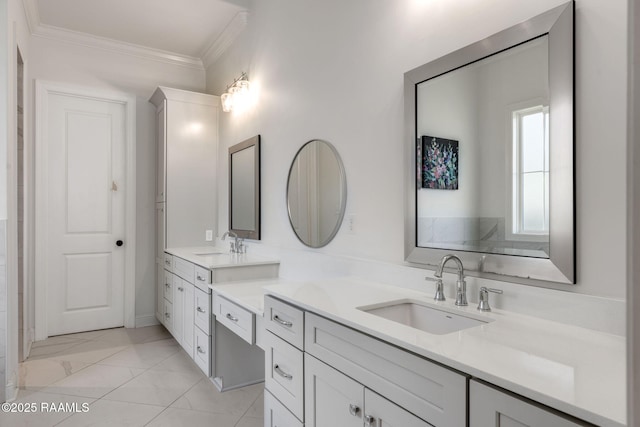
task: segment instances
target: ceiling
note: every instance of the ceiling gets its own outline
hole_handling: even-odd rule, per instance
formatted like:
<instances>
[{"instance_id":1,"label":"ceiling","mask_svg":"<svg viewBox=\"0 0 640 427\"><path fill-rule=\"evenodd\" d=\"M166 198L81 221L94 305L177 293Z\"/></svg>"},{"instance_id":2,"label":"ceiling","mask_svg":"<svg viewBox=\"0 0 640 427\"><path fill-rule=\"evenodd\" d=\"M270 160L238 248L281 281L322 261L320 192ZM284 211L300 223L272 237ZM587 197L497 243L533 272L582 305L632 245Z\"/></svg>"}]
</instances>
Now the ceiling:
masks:
<instances>
[{"instance_id":1,"label":"ceiling","mask_svg":"<svg viewBox=\"0 0 640 427\"><path fill-rule=\"evenodd\" d=\"M219 56L246 24L246 0L48 0L24 0L32 34L85 43L91 43L116 50L136 51L146 56L155 55L166 59L196 65L205 65Z\"/></svg>"}]
</instances>

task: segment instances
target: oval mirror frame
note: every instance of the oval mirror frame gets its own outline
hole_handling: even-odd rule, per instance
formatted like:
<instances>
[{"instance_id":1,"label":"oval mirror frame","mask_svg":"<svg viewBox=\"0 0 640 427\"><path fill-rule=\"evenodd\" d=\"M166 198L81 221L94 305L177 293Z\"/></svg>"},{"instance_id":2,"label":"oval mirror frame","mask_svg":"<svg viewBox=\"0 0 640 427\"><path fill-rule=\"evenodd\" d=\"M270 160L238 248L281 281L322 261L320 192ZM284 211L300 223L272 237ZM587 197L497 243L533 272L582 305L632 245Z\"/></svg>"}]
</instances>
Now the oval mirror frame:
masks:
<instances>
[{"instance_id":1,"label":"oval mirror frame","mask_svg":"<svg viewBox=\"0 0 640 427\"><path fill-rule=\"evenodd\" d=\"M537 16L405 73L404 80L405 137L405 261L417 267L434 269L445 254L455 254L462 260L467 275L497 280L549 287L553 287L550 282L561 284L576 284L575 247L575 179L574 158L575 132L574 109L574 2L570 1ZM417 134L416 119L416 88L419 83L472 63L545 34L549 34L549 74L551 123L550 127L551 183L550 228L549 235L550 253L548 259L455 250L434 249L417 246L416 183L415 164Z\"/></svg>"},{"instance_id":2,"label":"oval mirror frame","mask_svg":"<svg viewBox=\"0 0 640 427\"><path fill-rule=\"evenodd\" d=\"M296 153L291 164L287 180L287 190L286 197L288 218L293 231L300 242L309 247L314 248L320 248L329 244L333 239L339 230L342 224L346 209L347 188L346 181L346 174L343 163L339 154L333 145L326 141L319 139L314 139L305 143ZM339 209L335 218L335 222L331 228L331 231L321 238L316 242L306 239L297 232L294 222L291 201L291 193L292 175L301 154L314 143L321 143L330 150L336 163L337 169L337 178L339 181L336 191L340 192L335 196L339 203ZM313 217L318 219L318 213Z\"/></svg>"}]
</instances>

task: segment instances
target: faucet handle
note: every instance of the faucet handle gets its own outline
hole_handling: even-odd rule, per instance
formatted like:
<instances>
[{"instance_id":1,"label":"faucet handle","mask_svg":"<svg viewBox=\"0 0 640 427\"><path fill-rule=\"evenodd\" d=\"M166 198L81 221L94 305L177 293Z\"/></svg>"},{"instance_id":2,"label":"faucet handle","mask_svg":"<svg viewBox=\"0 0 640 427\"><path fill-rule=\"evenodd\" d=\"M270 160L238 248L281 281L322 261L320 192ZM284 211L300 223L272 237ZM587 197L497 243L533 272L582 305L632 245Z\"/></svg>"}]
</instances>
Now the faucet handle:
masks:
<instances>
[{"instance_id":1,"label":"faucet handle","mask_svg":"<svg viewBox=\"0 0 640 427\"><path fill-rule=\"evenodd\" d=\"M446 300L443 289L443 284L442 279L434 278L428 276L424 278L427 281L432 281L436 283L436 289L434 299L436 301L444 301Z\"/></svg>"},{"instance_id":2,"label":"faucet handle","mask_svg":"<svg viewBox=\"0 0 640 427\"><path fill-rule=\"evenodd\" d=\"M238 254L242 254L246 253L246 246L244 243L244 239L242 238L238 238L237 240L236 247L236 251Z\"/></svg>"},{"instance_id":3,"label":"faucet handle","mask_svg":"<svg viewBox=\"0 0 640 427\"><path fill-rule=\"evenodd\" d=\"M489 304L489 292L500 294L504 292L501 290L492 288L482 287L480 288L479 295L479 303L477 309L484 312L490 312L491 308Z\"/></svg>"}]
</instances>

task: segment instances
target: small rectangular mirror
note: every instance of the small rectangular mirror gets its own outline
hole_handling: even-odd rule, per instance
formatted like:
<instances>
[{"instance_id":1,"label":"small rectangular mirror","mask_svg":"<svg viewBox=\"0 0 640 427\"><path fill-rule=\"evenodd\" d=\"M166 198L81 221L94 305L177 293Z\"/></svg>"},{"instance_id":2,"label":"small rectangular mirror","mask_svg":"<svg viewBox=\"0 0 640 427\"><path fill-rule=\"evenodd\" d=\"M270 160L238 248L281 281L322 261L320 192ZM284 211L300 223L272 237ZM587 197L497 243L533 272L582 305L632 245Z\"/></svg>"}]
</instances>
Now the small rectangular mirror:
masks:
<instances>
[{"instance_id":1,"label":"small rectangular mirror","mask_svg":"<svg viewBox=\"0 0 640 427\"><path fill-rule=\"evenodd\" d=\"M260 136L258 135L229 148L229 230L234 232L239 237L256 240L260 240Z\"/></svg>"}]
</instances>

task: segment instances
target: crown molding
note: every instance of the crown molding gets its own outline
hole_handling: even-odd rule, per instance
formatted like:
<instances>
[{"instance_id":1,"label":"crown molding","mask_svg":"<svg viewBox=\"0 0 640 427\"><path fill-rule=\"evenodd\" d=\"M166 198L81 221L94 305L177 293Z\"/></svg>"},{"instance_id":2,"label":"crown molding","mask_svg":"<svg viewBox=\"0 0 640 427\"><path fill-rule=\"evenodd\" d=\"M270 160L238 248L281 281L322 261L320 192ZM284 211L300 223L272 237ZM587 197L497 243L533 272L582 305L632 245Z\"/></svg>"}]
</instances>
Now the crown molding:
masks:
<instances>
[{"instance_id":1,"label":"crown molding","mask_svg":"<svg viewBox=\"0 0 640 427\"><path fill-rule=\"evenodd\" d=\"M203 70L203 64L201 59L194 57L161 50L124 42L118 41L111 39L48 25L40 24L33 36L74 44L91 48L96 48L121 54L129 55L145 59L154 60L174 65Z\"/></svg>"},{"instance_id":2,"label":"crown molding","mask_svg":"<svg viewBox=\"0 0 640 427\"><path fill-rule=\"evenodd\" d=\"M208 68L226 51L247 25L248 17L248 11L244 10L237 13L220 35L209 43L207 48L201 53L200 58L124 42L49 25L42 23L40 19L37 0L22 0L30 32L34 36L74 44L91 48L98 48L103 50L186 67L201 70Z\"/></svg>"},{"instance_id":3,"label":"crown molding","mask_svg":"<svg viewBox=\"0 0 640 427\"><path fill-rule=\"evenodd\" d=\"M40 20L38 9L37 0L23 0L23 5L27 16L27 20L30 31L33 36L40 37L52 40L74 44L91 48L96 48L111 52L133 56L137 57L200 70L204 70L203 61L199 58L124 42L49 25L43 24Z\"/></svg>"},{"instance_id":4,"label":"crown molding","mask_svg":"<svg viewBox=\"0 0 640 427\"><path fill-rule=\"evenodd\" d=\"M209 44L209 45L201 54L203 64L206 69L213 65L220 56L226 51L236 38L240 35L247 25L248 19L248 11L239 11L234 17L219 36Z\"/></svg>"},{"instance_id":5,"label":"crown molding","mask_svg":"<svg viewBox=\"0 0 640 427\"><path fill-rule=\"evenodd\" d=\"M27 20L27 23L31 34L34 34L40 24L40 18L38 9L37 0L23 0L23 6Z\"/></svg>"}]
</instances>

